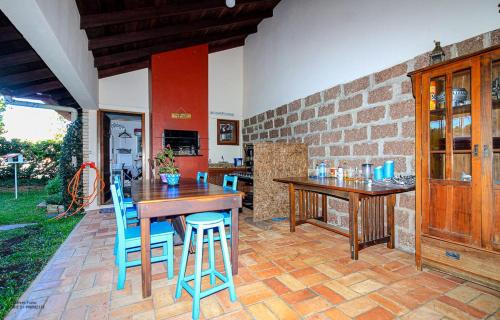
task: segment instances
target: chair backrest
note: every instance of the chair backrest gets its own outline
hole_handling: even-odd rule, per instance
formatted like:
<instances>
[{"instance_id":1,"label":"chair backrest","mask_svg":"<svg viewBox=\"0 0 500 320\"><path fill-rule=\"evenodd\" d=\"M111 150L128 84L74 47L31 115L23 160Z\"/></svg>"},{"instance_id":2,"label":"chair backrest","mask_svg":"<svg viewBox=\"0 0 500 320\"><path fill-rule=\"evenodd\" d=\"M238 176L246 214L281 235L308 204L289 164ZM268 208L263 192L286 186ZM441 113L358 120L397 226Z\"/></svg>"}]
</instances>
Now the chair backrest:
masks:
<instances>
[{"instance_id":1,"label":"chair backrest","mask_svg":"<svg viewBox=\"0 0 500 320\"><path fill-rule=\"evenodd\" d=\"M150 176L149 178L153 180L157 178L156 176L156 172L155 163L153 159L148 159L149 169Z\"/></svg>"},{"instance_id":2,"label":"chair backrest","mask_svg":"<svg viewBox=\"0 0 500 320\"><path fill-rule=\"evenodd\" d=\"M229 186L233 191L236 191L237 189L237 182L238 178L237 176L225 175L224 174L223 187L225 188L229 187L228 186L228 182L231 183L231 186Z\"/></svg>"},{"instance_id":3,"label":"chair backrest","mask_svg":"<svg viewBox=\"0 0 500 320\"><path fill-rule=\"evenodd\" d=\"M121 176L119 175L115 175L114 178L114 185L116 189L117 194L121 197L122 201L121 202L122 209L125 210L125 205L123 201L124 195L123 190L123 186L121 182Z\"/></svg>"},{"instance_id":4,"label":"chair backrest","mask_svg":"<svg viewBox=\"0 0 500 320\"><path fill-rule=\"evenodd\" d=\"M115 185L111 185L110 187L112 195L114 209L115 213L117 229L117 233L118 235L119 241L123 242L125 239L125 229L127 228L126 223L125 210L124 210L122 205L123 201L123 199L120 195Z\"/></svg>"},{"instance_id":5,"label":"chair backrest","mask_svg":"<svg viewBox=\"0 0 500 320\"><path fill-rule=\"evenodd\" d=\"M208 172L199 172L201 171L197 172L197 181L200 181L202 178L204 182L207 182L208 174Z\"/></svg>"}]
</instances>

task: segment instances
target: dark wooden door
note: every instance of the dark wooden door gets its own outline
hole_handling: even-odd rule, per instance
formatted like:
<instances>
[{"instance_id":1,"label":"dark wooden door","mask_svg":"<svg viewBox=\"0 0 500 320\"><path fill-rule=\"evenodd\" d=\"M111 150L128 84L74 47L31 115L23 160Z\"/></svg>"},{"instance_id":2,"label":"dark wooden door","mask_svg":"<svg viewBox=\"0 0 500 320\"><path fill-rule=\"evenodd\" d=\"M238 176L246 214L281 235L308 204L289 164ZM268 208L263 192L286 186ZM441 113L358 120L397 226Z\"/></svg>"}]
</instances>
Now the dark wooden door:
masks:
<instances>
[{"instance_id":1,"label":"dark wooden door","mask_svg":"<svg viewBox=\"0 0 500 320\"><path fill-rule=\"evenodd\" d=\"M100 127L101 129L99 133L100 145L101 146L100 151L101 157L100 161L101 165L100 172L102 176L105 183L105 187L101 195L101 204L105 204L111 197L110 186L111 181L110 160L110 123L111 123L110 119L105 112L99 112L100 118Z\"/></svg>"},{"instance_id":2,"label":"dark wooden door","mask_svg":"<svg viewBox=\"0 0 500 320\"><path fill-rule=\"evenodd\" d=\"M481 245L481 159L479 155L479 147L481 142L480 125L481 112L480 105L480 69L479 56L427 72L422 75L422 155L425 160L422 164L422 233L467 244Z\"/></svg>"}]
</instances>

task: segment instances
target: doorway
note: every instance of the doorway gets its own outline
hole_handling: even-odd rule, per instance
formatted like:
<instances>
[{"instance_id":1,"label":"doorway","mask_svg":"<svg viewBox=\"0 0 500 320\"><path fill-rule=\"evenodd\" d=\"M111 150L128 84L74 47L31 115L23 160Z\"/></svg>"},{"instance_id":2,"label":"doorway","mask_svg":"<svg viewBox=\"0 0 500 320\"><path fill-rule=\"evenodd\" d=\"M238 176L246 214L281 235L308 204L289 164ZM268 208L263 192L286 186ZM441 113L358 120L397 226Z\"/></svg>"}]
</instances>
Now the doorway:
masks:
<instances>
[{"instance_id":1,"label":"doorway","mask_svg":"<svg viewBox=\"0 0 500 320\"><path fill-rule=\"evenodd\" d=\"M142 180L143 173L144 145L144 114L136 113L128 113L108 111L99 111L100 131L99 130L100 147L100 170L105 183L105 187L101 196L101 204L107 204L111 203L111 199L110 186L113 181L113 177L117 175L121 177L122 184L125 196L130 196L130 189L132 181L137 180Z\"/></svg>"}]
</instances>

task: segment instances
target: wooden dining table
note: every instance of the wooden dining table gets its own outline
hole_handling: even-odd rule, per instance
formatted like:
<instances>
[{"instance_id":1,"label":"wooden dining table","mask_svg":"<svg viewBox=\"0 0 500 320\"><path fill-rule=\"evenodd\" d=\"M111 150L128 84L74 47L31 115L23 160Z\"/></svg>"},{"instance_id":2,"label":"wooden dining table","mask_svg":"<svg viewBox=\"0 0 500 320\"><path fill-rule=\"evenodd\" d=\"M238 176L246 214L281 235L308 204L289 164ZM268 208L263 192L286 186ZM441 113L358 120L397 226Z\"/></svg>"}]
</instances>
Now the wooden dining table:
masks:
<instances>
[{"instance_id":1,"label":"wooden dining table","mask_svg":"<svg viewBox=\"0 0 500 320\"><path fill-rule=\"evenodd\" d=\"M232 210L231 247L231 261L233 274L238 274L238 212L242 205L242 199L243 193L209 183L199 182L194 179L181 179L178 186L170 186L158 180L149 180L145 179L141 181L133 181L131 187L132 199L137 206L138 216L140 220L141 238L142 293L144 298L151 296L151 265L150 232L151 218L165 217L170 218L200 212L226 210Z\"/></svg>"},{"instance_id":2,"label":"wooden dining table","mask_svg":"<svg viewBox=\"0 0 500 320\"><path fill-rule=\"evenodd\" d=\"M351 259L358 260L358 251L369 246L381 243L387 243L388 248L394 248L395 235L394 224L394 210L397 193L407 192L415 189L414 185L407 186L384 183L366 183L362 181L350 181L333 178L287 177L274 179L274 181L289 184L289 209L290 231L295 232L296 225L307 223L323 228L348 237L350 241ZM328 208L327 197L334 197L349 201L349 231L345 232L342 228L328 223ZM298 211L298 220L295 212ZM321 201L318 199L321 194Z\"/></svg>"}]
</instances>

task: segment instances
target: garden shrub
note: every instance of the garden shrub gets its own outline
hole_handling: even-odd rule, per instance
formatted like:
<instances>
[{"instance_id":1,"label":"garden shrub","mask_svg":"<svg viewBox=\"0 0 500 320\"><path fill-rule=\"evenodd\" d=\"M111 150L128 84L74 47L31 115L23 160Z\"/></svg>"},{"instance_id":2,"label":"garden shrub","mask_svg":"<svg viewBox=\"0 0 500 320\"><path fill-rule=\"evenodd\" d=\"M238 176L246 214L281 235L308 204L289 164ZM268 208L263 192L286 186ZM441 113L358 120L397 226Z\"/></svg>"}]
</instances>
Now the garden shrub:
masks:
<instances>
[{"instance_id":1,"label":"garden shrub","mask_svg":"<svg viewBox=\"0 0 500 320\"><path fill-rule=\"evenodd\" d=\"M63 201L62 192L57 192L59 193L51 194L46 198L46 202L47 204L51 204L58 205L63 203Z\"/></svg>"},{"instance_id":2,"label":"garden shrub","mask_svg":"<svg viewBox=\"0 0 500 320\"><path fill-rule=\"evenodd\" d=\"M53 195L61 192L61 179L59 175L57 175L57 176L50 180L48 182L45 188L46 191L48 195Z\"/></svg>"}]
</instances>

